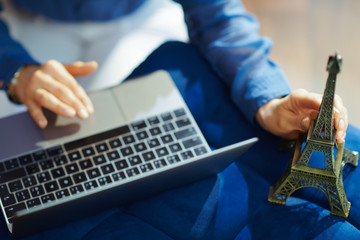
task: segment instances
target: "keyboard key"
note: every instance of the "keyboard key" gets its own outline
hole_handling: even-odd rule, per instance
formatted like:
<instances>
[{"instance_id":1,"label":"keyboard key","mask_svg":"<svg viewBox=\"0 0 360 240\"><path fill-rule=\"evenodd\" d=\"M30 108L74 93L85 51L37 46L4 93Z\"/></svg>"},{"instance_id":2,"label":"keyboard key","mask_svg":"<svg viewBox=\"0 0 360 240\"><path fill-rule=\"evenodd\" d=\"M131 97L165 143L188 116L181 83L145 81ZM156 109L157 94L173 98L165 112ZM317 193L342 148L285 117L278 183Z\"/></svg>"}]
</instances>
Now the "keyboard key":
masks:
<instances>
[{"instance_id":1,"label":"keyboard key","mask_svg":"<svg viewBox=\"0 0 360 240\"><path fill-rule=\"evenodd\" d=\"M124 136L123 139L124 143L127 145L132 143L135 142L135 139L133 135L127 135L129 136Z\"/></svg>"},{"instance_id":2,"label":"keyboard key","mask_svg":"<svg viewBox=\"0 0 360 240\"><path fill-rule=\"evenodd\" d=\"M79 171L79 169L76 163L71 164L67 165L65 167L67 173L69 174Z\"/></svg>"},{"instance_id":3,"label":"keyboard key","mask_svg":"<svg viewBox=\"0 0 360 240\"><path fill-rule=\"evenodd\" d=\"M27 207L30 208L37 206L40 206L41 204L41 202L39 198L34 198L32 199L31 199L27 201L26 202Z\"/></svg>"},{"instance_id":4,"label":"keyboard key","mask_svg":"<svg viewBox=\"0 0 360 240\"><path fill-rule=\"evenodd\" d=\"M86 159L79 162L80 167L82 170L92 167L93 165L90 159Z\"/></svg>"},{"instance_id":5,"label":"keyboard key","mask_svg":"<svg viewBox=\"0 0 360 240\"><path fill-rule=\"evenodd\" d=\"M71 194L74 195L80 193L84 191L84 187L83 189L82 185L77 185L70 188L70 190Z\"/></svg>"},{"instance_id":6,"label":"keyboard key","mask_svg":"<svg viewBox=\"0 0 360 240\"><path fill-rule=\"evenodd\" d=\"M18 168L20 169L17 169L1 173L0 176L0 184L13 180L21 178L26 176L26 173L24 169L22 168Z\"/></svg>"},{"instance_id":7,"label":"keyboard key","mask_svg":"<svg viewBox=\"0 0 360 240\"><path fill-rule=\"evenodd\" d=\"M4 207L5 205L5 207L16 203L16 200L14 194L12 194L8 193L8 194L1 196L1 200Z\"/></svg>"},{"instance_id":8,"label":"keyboard key","mask_svg":"<svg viewBox=\"0 0 360 240\"><path fill-rule=\"evenodd\" d=\"M39 163L42 169L42 170L46 170L52 168L53 168L54 165L52 160L43 160L45 161L40 161Z\"/></svg>"},{"instance_id":9,"label":"keyboard key","mask_svg":"<svg viewBox=\"0 0 360 240\"><path fill-rule=\"evenodd\" d=\"M54 161L57 166L63 165L67 163L68 163L68 161L65 155L59 155L61 156L57 156L53 158Z\"/></svg>"},{"instance_id":10,"label":"keyboard key","mask_svg":"<svg viewBox=\"0 0 360 240\"><path fill-rule=\"evenodd\" d=\"M55 194L56 198L59 199L69 196L70 196L70 194L68 190L69 189L62 189L64 190L57 191Z\"/></svg>"},{"instance_id":11,"label":"keyboard key","mask_svg":"<svg viewBox=\"0 0 360 240\"><path fill-rule=\"evenodd\" d=\"M95 165L99 165L107 162L107 161L104 155L99 155L97 156L96 156L92 158L95 164Z\"/></svg>"},{"instance_id":12,"label":"keyboard key","mask_svg":"<svg viewBox=\"0 0 360 240\"><path fill-rule=\"evenodd\" d=\"M204 154L208 152L206 148L204 146L200 146L200 147L194 149L195 154L198 156Z\"/></svg>"},{"instance_id":13,"label":"keyboard key","mask_svg":"<svg viewBox=\"0 0 360 240\"><path fill-rule=\"evenodd\" d=\"M173 156L169 156L168 155L167 160L169 164L173 164L177 162L180 162L181 161L179 157L177 156L179 155L171 155Z\"/></svg>"},{"instance_id":14,"label":"keyboard key","mask_svg":"<svg viewBox=\"0 0 360 240\"><path fill-rule=\"evenodd\" d=\"M134 147L136 152L138 152L145 151L147 148L144 142L140 142L142 143L135 144Z\"/></svg>"},{"instance_id":15,"label":"keyboard key","mask_svg":"<svg viewBox=\"0 0 360 240\"><path fill-rule=\"evenodd\" d=\"M150 148L152 148L156 147L160 145L160 141L156 138L152 139L151 139L147 141L148 144Z\"/></svg>"},{"instance_id":16,"label":"keyboard key","mask_svg":"<svg viewBox=\"0 0 360 240\"><path fill-rule=\"evenodd\" d=\"M26 200L30 198L30 195L28 190L26 189L15 193L16 198L18 202L21 202Z\"/></svg>"},{"instance_id":17,"label":"keyboard key","mask_svg":"<svg viewBox=\"0 0 360 240\"><path fill-rule=\"evenodd\" d=\"M150 125L155 125L159 123L160 123L160 121L157 116L152 116L154 117L151 117L147 119Z\"/></svg>"},{"instance_id":18,"label":"keyboard key","mask_svg":"<svg viewBox=\"0 0 360 240\"><path fill-rule=\"evenodd\" d=\"M180 144L178 143L174 143L176 144L169 145L170 151L173 153L177 152L182 150L182 148Z\"/></svg>"},{"instance_id":19,"label":"keyboard key","mask_svg":"<svg viewBox=\"0 0 360 240\"><path fill-rule=\"evenodd\" d=\"M37 183L35 176L28 176L30 177L23 178L22 181L25 187L25 188L36 185Z\"/></svg>"},{"instance_id":20,"label":"keyboard key","mask_svg":"<svg viewBox=\"0 0 360 240\"><path fill-rule=\"evenodd\" d=\"M100 153L108 150L109 149L106 143L107 142L102 142L104 143L97 144L95 147L98 153Z\"/></svg>"},{"instance_id":21,"label":"keyboard key","mask_svg":"<svg viewBox=\"0 0 360 240\"><path fill-rule=\"evenodd\" d=\"M121 160L116 162L115 161L115 165L117 169L117 170L121 170L126 168L129 167L127 162L125 161L127 160Z\"/></svg>"},{"instance_id":22,"label":"keyboard key","mask_svg":"<svg viewBox=\"0 0 360 240\"><path fill-rule=\"evenodd\" d=\"M147 125L145 121L143 120L139 121L138 121L131 124L133 129L136 131L141 129L146 128Z\"/></svg>"},{"instance_id":23,"label":"keyboard key","mask_svg":"<svg viewBox=\"0 0 360 240\"><path fill-rule=\"evenodd\" d=\"M7 170L9 170L19 167L19 164L17 159L15 158L7 160L4 163Z\"/></svg>"},{"instance_id":24,"label":"keyboard key","mask_svg":"<svg viewBox=\"0 0 360 240\"><path fill-rule=\"evenodd\" d=\"M181 108L176 110L175 109L174 113L176 117L180 117L185 115L186 114L185 109Z\"/></svg>"},{"instance_id":25,"label":"keyboard key","mask_svg":"<svg viewBox=\"0 0 360 240\"><path fill-rule=\"evenodd\" d=\"M87 157L95 155L95 149L92 147L88 147L82 150L82 152L84 157Z\"/></svg>"},{"instance_id":26,"label":"keyboard key","mask_svg":"<svg viewBox=\"0 0 360 240\"><path fill-rule=\"evenodd\" d=\"M119 154L118 150L114 150L114 151L109 152L108 151L107 156L110 161L115 160L120 158L120 154Z\"/></svg>"},{"instance_id":27,"label":"keyboard key","mask_svg":"<svg viewBox=\"0 0 360 240\"><path fill-rule=\"evenodd\" d=\"M0 172L1 172L5 171L5 167L3 162L0 162Z\"/></svg>"},{"instance_id":28,"label":"keyboard key","mask_svg":"<svg viewBox=\"0 0 360 240\"><path fill-rule=\"evenodd\" d=\"M162 125L163 130L166 132L167 132L171 131L175 129L172 123L170 122L168 123L166 123Z\"/></svg>"},{"instance_id":29,"label":"keyboard key","mask_svg":"<svg viewBox=\"0 0 360 240\"><path fill-rule=\"evenodd\" d=\"M166 147L161 147L163 148L159 148L155 150L157 155L159 158L165 156L169 154L168 149L167 151Z\"/></svg>"},{"instance_id":30,"label":"keyboard key","mask_svg":"<svg viewBox=\"0 0 360 240\"><path fill-rule=\"evenodd\" d=\"M98 168L94 168L87 171L87 173L89 178L92 179L97 177L101 175L101 174Z\"/></svg>"},{"instance_id":31,"label":"keyboard key","mask_svg":"<svg viewBox=\"0 0 360 240\"><path fill-rule=\"evenodd\" d=\"M198 137L193 137L193 138L186 140L182 142L184 146L186 149L202 144L202 142L200 138Z\"/></svg>"},{"instance_id":32,"label":"keyboard key","mask_svg":"<svg viewBox=\"0 0 360 240\"><path fill-rule=\"evenodd\" d=\"M89 145L105 140L121 135L131 132L130 131L129 127L126 125L121 127L97 134L77 140L64 144L65 150L70 151L74 149L77 149L84 146Z\"/></svg>"},{"instance_id":33,"label":"keyboard key","mask_svg":"<svg viewBox=\"0 0 360 240\"><path fill-rule=\"evenodd\" d=\"M149 137L147 132L146 131L143 131L136 133L136 136L139 141L143 140Z\"/></svg>"},{"instance_id":34,"label":"keyboard key","mask_svg":"<svg viewBox=\"0 0 360 240\"><path fill-rule=\"evenodd\" d=\"M177 121L176 122L177 127L180 128L187 126L191 124L190 120L187 118L183 118L185 119L181 119Z\"/></svg>"},{"instance_id":35,"label":"keyboard key","mask_svg":"<svg viewBox=\"0 0 360 240\"><path fill-rule=\"evenodd\" d=\"M83 172L73 175L74 182L77 184L83 182L87 180L87 178L84 172Z\"/></svg>"},{"instance_id":36,"label":"keyboard key","mask_svg":"<svg viewBox=\"0 0 360 240\"><path fill-rule=\"evenodd\" d=\"M49 182L45 184L44 185L45 188L47 193L55 191L59 189L59 187L56 181L51 181L53 182Z\"/></svg>"},{"instance_id":37,"label":"keyboard key","mask_svg":"<svg viewBox=\"0 0 360 240\"><path fill-rule=\"evenodd\" d=\"M23 189L23 186L20 180L16 180L18 181L15 181L8 183L9 188L11 192L13 192Z\"/></svg>"},{"instance_id":38,"label":"keyboard key","mask_svg":"<svg viewBox=\"0 0 360 240\"><path fill-rule=\"evenodd\" d=\"M182 139L186 137L192 136L192 135L196 134L196 132L194 128L193 127L189 127L189 128L175 132L176 133L174 133L177 140Z\"/></svg>"},{"instance_id":39,"label":"keyboard key","mask_svg":"<svg viewBox=\"0 0 360 240\"><path fill-rule=\"evenodd\" d=\"M46 153L44 150L39 150L33 153L32 154L34 160L36 161L45 160L47 158Z\"/></svg>"},{"instance_id":40,"label":"keyboard key","mask_svg":"<svg viewBox=\"0 0 360 240\"><path fill-rule=\"evenodd\" d=\"M45 193L44 188L40 185L30 188L30 192L32 197L37 197L44 194Z\"/></svg>"},{"instance_id":41,"label":"keyboard key","mask_svg":"<svg viewBox=\"0 0 360 240\"><path fill-rule=\"evenodd\" d=\"M39 183L41 183L46 182L51 180L51 177L49 172L43 172L38 174L37 173L37 178Z\"/></svg>"},{"instance_id":42,"label":"keyboard key","mask_svg":"<svg viewBox=\"0 0 360 240\"><path fill-rule=\"evenodd\" d=\"M160 168L166 166L167 164L164 159L159 159L161 160L156 160L152 163L154 164L155 168Z\"/></svg>"},{"instance_id":43,"label":"keyboard key","mask_svg":"<svg viewBox=\"0 0 360 240\"><path fill-rule=\"evenodd\" d=\"M154 136L158 135L162 133L161 129L159 127L155 127L150 129L149 130L150 134L153 136Z\"/></svg>"},{"instance_id":44,"label":"keyboard key","mask_svg":"<svg viewBox=\"0 0 360 240\"><path fill-rule=\"evenodd\" d=\"M132 146L127 146L129 147L125 147L120 150L122 155L123 156L125 157L133 154L134 152L132 148L130 147Z\"/></svg>"},{"instance_id":45,"label":"keyboard key","mask_svg":"<svg viewBox=\"0 0 360 240\"><path fill-rule=\"evenodd\" d=\"M167 144L174 141L172 136L169 134L168 135L162 136L161 139L164 144Z\"/></svg>"},{"instance_id":46,"label":"keyboard key","mask_svg":"<svg viewBox=\"0 0 360 240\"><path fill-rule=\"evenodd\" d=\"M41 195L41 200L43 204L47 203L48 202L55 201L56 199L54 194L52 193L50 193L50 194L42 196Z\"/></svg>"},{"instance_id":47,"label":"keyboard key","mask_svg":"<svg viewBox=\"0 0 360 240\"><path fill-rule=\"evenodd\" d=\"M26 155L24 155L19 157L19 161L21 165L26 165L33 162L32 155L28 154Z\"/></svg>"},{"instance_id":48,"label":"keyboard key","mask_svg":"<svg viewBox=\"0 0 360 240\"><path fill-rule=\"evenodd\" d=\"M140 174L140 173L137 167L129 169L127 169L126 172L129 178L130 177L135 176L139 174Z\"/></svg>"},{"instance_id":49,"label":"keyboard key","mask_svg":"<svg viewBox=\"0 0 360 240\"><path fill-rule=\"evenodd\" d=\"M63 178L62 178L58 180L61 187L61 188L65 188L73 185L73 182L70 176L68 176Z\"/></svg>"},{"instance_id":50,"label":"keyboard key","mask_svg":"<svg viewBox=\"0 0 360 240\"><path fill-rule=\"evenodd\" d=\"M33 164L31 164L26 166L27 173L30 175L36 173L40 171L39 164L37 163Z\"/></svg>"},{"instance_id":51,"label":"keyboard key","mask_svg":"<svg viewBox=\"0 0 360 240\"><path fill-rule=\"evenodd\" d=\"M109 143L109 144L112 149L117 148L121 146L122 146L122 144L119 138L115 138L117 139L110 140Z\"/></svg>"},{"instance_id":52,"label":"keyboard key","mask_svg":"<svg viewBox=\"0 0 360 240\"><path fill-rule=\"evenodd\" d=\"M58 145L59 146L56 146L49 148L46 150L48 155L49 156L51 157L62 154L64 152L62 146Z\"/></svg>"},{"instance_id":53,"label":"keyboard key","mask_svg":"<svg viewBox=\"0 0 360 240\"><path fill-rule=\"evenodd\" d=\"M148 164L144 164L140 166L140 169L143 173L153 170L153 168L151 164L152 163L146 163Z\"/></svg>"},{"instance_id":54,"label":"keyboard key","mask_svg":"<svg viewBox=\"0 0 360 240\"><path fill-rule=\"evenodd\" d=\"M133 166L141 163L142 162L139 156L135 155L136 156L129 157L128 160L131 166Z\"/></svg>"},{"instance_id":55,"label":"keyboard key","mask_svg":"<svg viewBox=\"0 0 360 240\"><path fill-rule=\"evenodd\" d=\"M84 186L86 190L94 189L94 188L98 187L98 185L96 181L97 180L94 180L84 183Z\"/></svg>"},{"instance_id":56,"label":"keyboard key","mask_svg":"<svg viewBox=\"0 0 360 240\"><path fill-rule=\"evenodd\" d=\"M185 160L189 159L194 157L193 153L189 150L190 151L182 152L181 155L182 159Z\"/></svg>"},{"instance_id":57,"label":"keyboard key","mask_svg":"<svg viewBox=\"0 0 360 240\"><path fill-rule=\"evenodd\" d=\"M125 172L118 172L112 175L114 182L121 180L126 178L126 177L124 173Z\"/></svg>"},{"instance_id":58,"label":"keyboard key","mask_svg":"<svg viewBox=\"0 0 360 240\"><path fill-rule=\"evenodd\" d=\"M108 164L106 165L101 167L101 169L104 175L114 172L115 170L112 164Z\"/></svg>"},{"instance_id":59,"label":"keyboard key","mask_svg":"<svg viewBox=\"0 0 360 240\"><path fill-rule=\"evenodd\" d=\"M164 122L168 121L172 119L173 119L173 118L170 112L166 112L166 113L161 114L161 117Z\"/></svg>"},{"instance_id":60,"label":"keyboard key","mask_svg":"<svg viewBox=\"0 0 360 240\"><path fill-rule=\"evenodd\" d=\"M6 208L5 209L6 214L8 218L13 217L11 216L15 216L16 212L18 212L18 211L26 209L26 207L25 203L18 203L20 204L16 204Z\"/></svg>"},{"instance_id":61,"label":"keyboard key","mask_svg":"<svg viewBox=\"0 0 360 240\"><path fill-rule=\"evenodd\" d=\"M82 158L80 152L78 151L73 151L75 152L68 153L68 157L70 161L74 161L78 160Z\"/></svg>"},{"instance_id":62,"label":"keyboard key","mask_svg":"<svg viewBox=\"0 0 360 240\"><path fill-rule=\"evenodd\" d=\"M9 191L7 187L7 184L4 184L0 185L0 197L5 195L9 194Z\"/></svg>"},{"instance_id":63,"label":"keyboard key","mask_svg":"<svg viewBox=\"0 0 360 240\"><path fill-rule=\"evenodd\" d=\"M51 170L51 173L54 179L61 177L65 175L65 172L63 168L61 167Z\"/></svg>"},{"instance_id":64,"label":"keyboard key","mask_svg":"<svg viewBox=\"0 0 360 240\"><path fill-rule=\"evenodd\" d=\"M150 151L143 153L142 156L145 161L149 161L155 159L155 155L153 151Z\"/></svg>"},{"instance_id":65,"label":"keyboard key","mask_svg":"<svg viewBox=\"0 0 360 240\"><path fill-rule=\"evenodd\" d=\"M104 176L106 177L102 177L98 179L99 185L102 186L107 184L112 183L112 181L110 177L111 176Z\"/></svg>"}]
</instances>

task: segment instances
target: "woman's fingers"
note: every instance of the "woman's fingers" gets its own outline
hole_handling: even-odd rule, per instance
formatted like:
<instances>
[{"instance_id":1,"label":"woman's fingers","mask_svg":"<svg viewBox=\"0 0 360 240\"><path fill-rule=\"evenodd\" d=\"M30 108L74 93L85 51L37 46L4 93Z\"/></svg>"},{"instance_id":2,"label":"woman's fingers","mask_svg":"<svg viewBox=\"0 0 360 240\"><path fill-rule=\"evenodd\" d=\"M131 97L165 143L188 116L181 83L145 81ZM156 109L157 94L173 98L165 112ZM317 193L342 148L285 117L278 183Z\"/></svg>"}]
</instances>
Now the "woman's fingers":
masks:
<instances>
[{"instance_id":1,"label":"woman's fingers","mask_svg":"<svg viewBox=\"0 0 360 240\"><path fill-rule=\"evenodd\" d=\"M348 115L346 107L343 104L342 98L337 95L335 95L334 108L334 125L337 131L336 132L336 141L339 143L344 142L345 136L346 136L346 132L348 125Z\"/></svg>"},{"instance_id":2,"label":"woman's fingers","mask_svg":"<svg viewBox=\"0 0 360 240\"><path fill-rule=\"evenodd\" d=\"M91 74L98 68L96 62L82 63L84 62L77 62L65 65L55 60L51 60L40 66L34 65L24 66L19 75L18 82L15 91L22 102L27 106L32 117L41 128L46 127L47 121L43 113L41 108L44 107L57 114L69 118L76 116L82 119L87 118L94 110L91 101L82 87L81 87L73 76L83 76Z\"/></svg>"},{"instance_id":3,"label":"woman's fingers","mask_svg":"<svg viewBox=\"0 0 360 240\"><path fill-rule=\"evenodd\" d=\"M79 117L82 118L86 118L86 115L93 113L94 109L92 104L84 89L80 86L76 80L69 71L68 71L64 65L54 60L49 60L44 66L44 70L45 68L47 74L48 74L57 81L65 86L70 90L72 94L68 95L62 93L56 96L60 97L63 96L66 100L71 102L65 102L76 109ZM83 75L90 74L93 72L88 69L87 64L81 64L81 62L76 62L76 63L66 65L71 69L78 69L78 75L83 72ZM56 90L59 90L59 88L49 90L56 95ZM74 67L74 65L78 67Z\"/></svg>"},{"instance_id":4,"label":"woman's fingers","mask_svg":"<svg viewBox=\"0 0 360 240\"><path fill-rule=\"evenodd\" d=\"M33 101L29 102L26 105L28 109L29 113L36 123L40 128L44 128L46 127L48 123L46 118L44 114L43 113L42 109L40 105Z\"/></svg>"}]
</instances>

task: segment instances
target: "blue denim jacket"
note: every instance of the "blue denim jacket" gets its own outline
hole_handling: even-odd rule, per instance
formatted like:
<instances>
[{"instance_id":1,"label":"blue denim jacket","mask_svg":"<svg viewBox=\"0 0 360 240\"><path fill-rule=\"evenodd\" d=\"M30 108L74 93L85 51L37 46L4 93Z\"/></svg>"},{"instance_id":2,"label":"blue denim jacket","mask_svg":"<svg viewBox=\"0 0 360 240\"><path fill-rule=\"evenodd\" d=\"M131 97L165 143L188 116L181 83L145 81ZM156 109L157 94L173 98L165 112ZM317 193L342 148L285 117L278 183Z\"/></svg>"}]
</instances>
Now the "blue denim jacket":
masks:
<instances>
[{"instance_id":1,"label":"blue denim jacket","mask_svg":"<svg viewBox=\"0 0 360 240\"><path fill-rule=\"evenodd\" d=\"M269 59L269 52L272 46L271 39L258 35L259 23L253 15L247 12L240 0L176 0L182 5L191 43L195 45L217 74L224 80L231 90L231 97L240 110L247 116L248 120L252 122L259 107L273 98L281 97L289 94L291 90L287 80L280 67ZM71 22L86 21L107 21L129 14L147 0L40 0L36 1L18 0L12 0L17 7L57 20ZM8 82L19 67L28 63L37 63L22 46L11 38L5 23L0 21L0 81L4 81L1 88L5 88Z\"/></svg>"}]
</instances>

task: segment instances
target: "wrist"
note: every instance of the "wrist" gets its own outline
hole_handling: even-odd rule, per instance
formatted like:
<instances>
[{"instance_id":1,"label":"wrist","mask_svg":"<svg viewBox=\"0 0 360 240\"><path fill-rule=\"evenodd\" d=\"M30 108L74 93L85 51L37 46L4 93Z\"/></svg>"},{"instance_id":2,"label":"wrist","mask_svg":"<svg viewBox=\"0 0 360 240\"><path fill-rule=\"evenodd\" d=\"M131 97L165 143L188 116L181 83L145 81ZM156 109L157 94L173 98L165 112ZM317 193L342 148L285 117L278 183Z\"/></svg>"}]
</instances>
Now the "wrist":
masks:
<instances>
[{"instance_id":1,"label":"wrist","mask_svg":"<svg viewBox=\"0 0 360 240\"><path fill-rule=\"evenodd\" d=\"M274 117L276 110L276 109L279 104L281 100L282 99L277 98L272 100L271 100L263 105L259 108L256 114L256 120L260 126L264 129L268 131L271 131L272 125L277 124L272 122L275 121Z\"/></svg>"},{"instance_id":2,"label":"wrist","mask_svg":"<svg viewBox=\"0 0 360 240\"><path fill-rule=\"evenodd\" d=\"M7 95L10 101L17 104L21 104L21 102L17 94L16 89L18 83L18 79L21 71L23 67L20 67L14 74L12 78L8 84L6 88Z\"/></svg>"}]
</instances>

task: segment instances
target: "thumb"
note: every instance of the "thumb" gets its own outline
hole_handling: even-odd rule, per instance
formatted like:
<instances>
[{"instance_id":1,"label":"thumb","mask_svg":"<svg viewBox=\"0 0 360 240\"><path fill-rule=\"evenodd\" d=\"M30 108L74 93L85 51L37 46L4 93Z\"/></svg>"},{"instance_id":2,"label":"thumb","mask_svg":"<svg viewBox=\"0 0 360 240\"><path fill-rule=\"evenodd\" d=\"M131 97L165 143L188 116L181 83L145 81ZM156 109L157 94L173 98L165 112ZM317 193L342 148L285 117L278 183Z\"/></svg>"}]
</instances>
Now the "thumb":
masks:
<instances>
[{"instance_id":1,"label":"thumb","mask_svg":"<svg viewBox=\"0 0 360 240\"><path fill-rule=\"evenodd\" d=\"M310 117L306 116L308 117L303 118L300 123L300 129L304 132L305 132L309 129L310 123Z\"/></svg>"},{"instance_id":2,"label":"thumb","mask_svg":"<svg viewBox=\"0 0 360 240\"><path fill-rule=\"evenodd\" d=\"M82 76L87 76L93 73L97 70L98 66L98 65L96 61L93 61L87 62L78 61L70 64L64 64L64 66L69 73L75 77Z\"/></svg>"}]
</instances>

